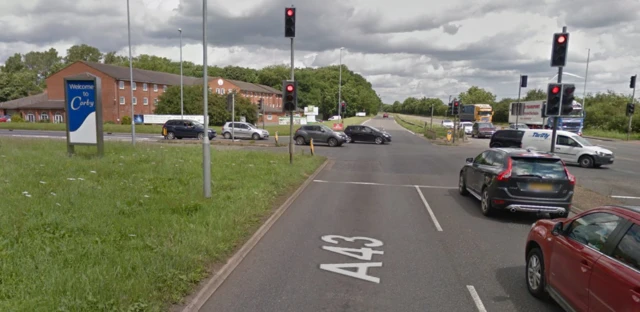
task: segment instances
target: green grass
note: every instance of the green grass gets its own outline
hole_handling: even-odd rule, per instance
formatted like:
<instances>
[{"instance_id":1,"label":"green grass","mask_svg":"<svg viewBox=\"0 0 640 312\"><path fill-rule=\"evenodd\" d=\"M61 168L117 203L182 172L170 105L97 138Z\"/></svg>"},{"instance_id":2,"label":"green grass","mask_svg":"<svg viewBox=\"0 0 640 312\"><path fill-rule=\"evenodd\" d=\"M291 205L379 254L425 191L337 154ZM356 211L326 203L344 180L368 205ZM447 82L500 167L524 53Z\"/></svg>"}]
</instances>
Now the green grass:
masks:
<instances>
[{"instance_id":1,"label":"green grass","mask_svg":"<svg viewBox=\"0 0 640 312\"><path fill-rule=\"evenodd\" d=\"M435 139L446 138L449 129L434 123L432 129L428 123L426 125L426 132L425 129L425 122L415 119L409 118L405 116L400 117L397 113L393 116L397 122L403 127L416 133L420 133L432 139L434 139L433 137L429 137L429 130L433 131L436 135ZM422 126L416 126L420 124Z\"/></svg>"},{"instance_id":2,"label":"green grass","mask_svg":"<svg viewBox=\"0 0 640 312\"><path fill-rule=\"evenodd\" d=\"M613 139L626 140L627 136L627 134L622 132L611 131L607 131L595 129L586 129L584 130L583 131L583 135L586 136L590 136L602 138L608 138ZM632 140L640 140L640 133L631 133L630 138Z\"/></svg>"},{"instance_id":3,"label":"green grass","mask_svg":"<svg viewBox=\"0 0 640 312\"><path fill-rule=\"evenodd\" d=\"M19 122L11 122L7 123L0 123L0 129L27 130L58 131L65 131L67 126L63 123L41 123ZM162 130L162 125L135 125L136 133L155 134L161 134ZM131 133L131 125L109 124L104 124L104 132L119 133ZM289 125L268 125L265 127L273 136L277 131L279 135L289 135L290 132ZM371 117L351 117L344 120L345 125L358 124L370 118ZM332 128L334 121L326 121L322 123ZM221 134L221 126L213 126L211 127ZM257 126L262 129L262 124L258 122ZM294 131L300 126L294 125Z\"/></svg>"},{"instance_id":4,"label":"green grass","mask_svg":"<svg viewBox=\"0 0 640 312\"><path fill-rule=\"evenodd\" d=\"M207 276L207 268L226 259L257 227L282 197L302 182L323 162L325 158L297 155L291 167L287 154L243 151L212 151L212 199L202 199L202 148L198 146L172 146L157 144L138 144L135 148L126 143L106 142L104 159L93 157L95 149L87 147L76 147L77 155L68 158L64 141L29 139L0 138L0 297L0 311L166 311L171 303L179 302L197 282Z\"/></svg>"}]
</instances>

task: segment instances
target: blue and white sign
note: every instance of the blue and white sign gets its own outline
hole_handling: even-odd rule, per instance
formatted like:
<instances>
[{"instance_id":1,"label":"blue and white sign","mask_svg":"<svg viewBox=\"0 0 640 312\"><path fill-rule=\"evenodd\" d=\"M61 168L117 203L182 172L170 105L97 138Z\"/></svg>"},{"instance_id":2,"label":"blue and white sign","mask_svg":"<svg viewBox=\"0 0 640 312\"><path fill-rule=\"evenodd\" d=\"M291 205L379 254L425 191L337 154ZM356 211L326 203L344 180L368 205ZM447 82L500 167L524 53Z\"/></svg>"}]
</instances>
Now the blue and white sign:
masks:
<instances>
[{"instance_id":1,"label":"blue and white sign","mask_svg":"<svg viewBox=\"0 0 640 312\"><path fill-rule=\"evenodd\" d=\"M98 144L98 133L97 124L98 122L96 96L96 82L93 80L68 80L66 83L66 105L68 128L69 133L68 138L70 144Z\"/></svg>"}]
</instances>

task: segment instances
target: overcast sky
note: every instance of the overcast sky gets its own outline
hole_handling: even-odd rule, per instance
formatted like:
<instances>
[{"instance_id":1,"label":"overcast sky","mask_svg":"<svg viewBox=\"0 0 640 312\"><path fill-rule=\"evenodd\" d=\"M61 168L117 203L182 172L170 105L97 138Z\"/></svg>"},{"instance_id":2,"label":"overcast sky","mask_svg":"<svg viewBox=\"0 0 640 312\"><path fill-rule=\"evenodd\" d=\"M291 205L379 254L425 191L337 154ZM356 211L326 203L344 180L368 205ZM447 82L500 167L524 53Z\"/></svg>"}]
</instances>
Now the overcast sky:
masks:
<instances>
[{"instance_id":1,"label":"overcast sky","mask_svg":"<svg viewBox=\"0 0 640 312\"><path fill-rule=\"evenodd\" d=\"M582 95L587 57L587 49L591 48L587 92L613 90L630 94L629 77L640 72L640 0L590 0L568 1L546 0L452 0L444 1L422 0L321 0L208 0L209 65L233 65L257 68L269 65L289 63L289 40L284 37L284 7L293 4L298 8L295 63L297 67L314 67L340 63L340 47L344 47L342 63L367 78L387 104L411 96L439 97L446 100L449 94L455 95L473 85L489 89L499 97L517 97L519 74L529 75L529 88L542 87L557 73L549 64L552 35L566 25L571 33L569 60L564 71L581 77L565 76L565 82L575 82ZM85 43L99 48L104 52L112 50L127 54L127 21L126 0L7 0L0 3L0 63L13 54L56 47L63 55L70 45ZM202 64L202 0L131 0L132 41L134 54L152 54L179 60L179 28L183 28L184 60Z\"/></svg>"}]
</instances>

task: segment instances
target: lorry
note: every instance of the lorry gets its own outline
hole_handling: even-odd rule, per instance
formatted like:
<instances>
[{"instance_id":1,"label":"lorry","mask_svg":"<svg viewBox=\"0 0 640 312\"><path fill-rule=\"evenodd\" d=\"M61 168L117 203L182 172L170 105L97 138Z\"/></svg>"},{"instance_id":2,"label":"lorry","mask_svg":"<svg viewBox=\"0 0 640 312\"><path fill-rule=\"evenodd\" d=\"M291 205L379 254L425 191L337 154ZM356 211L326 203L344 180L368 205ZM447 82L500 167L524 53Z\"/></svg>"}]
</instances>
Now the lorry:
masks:
<instances>
[{"instance_id":1,"label":"lorry","mask_svg":"<svg viewBox=\"0 0 640 312\"><path fill-rule=\"evenodd\" d=\"M466 105L462 105L460 112L460 122L466 121L475 122L492 122L493 110L491 105L487 104L468 104Z\"/></svg>"},{"instance_id":2,"label":"lorry","mask_svg":"<svg viewBox=\"0 0 640 312\"><path fill-rule=\"evenodd\" d=\"M543 105L547 102L542 100L537 101L526 101L522 102L522 111L520 116L516 116L517 108L517 103L511 103L509 107L509 124L524 124L533 129L553 129L553 118L548 118L542 117ZM557 130L562 130L567 131L581 135L584 126L585 112L579 102L575 101L573 103L573 110L569 115L559 117Z\"/></svg>"}]
</instances>

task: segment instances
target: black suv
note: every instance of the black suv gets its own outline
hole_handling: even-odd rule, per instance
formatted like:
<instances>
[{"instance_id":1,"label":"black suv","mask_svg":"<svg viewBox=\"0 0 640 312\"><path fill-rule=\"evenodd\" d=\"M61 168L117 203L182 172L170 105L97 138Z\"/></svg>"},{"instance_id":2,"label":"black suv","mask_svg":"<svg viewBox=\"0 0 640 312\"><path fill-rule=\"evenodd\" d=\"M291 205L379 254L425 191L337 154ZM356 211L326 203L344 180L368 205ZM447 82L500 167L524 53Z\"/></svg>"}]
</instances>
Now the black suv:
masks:
<instances>
[{"instance_id":1,"label":"black suv","mask_svg":"<svg viewBox=\"0 0 640 312\"><path fill-rule=\"evenodd\" d=\"M304 125L297 129L294 135L294 140L297 145L305 145L310 143L311 139L313 139L314 143L326 143L332 147L341 146L347 141L346 137L324 125Z\"/></svg>"},{"instance_id":2,"label":"black suv","mask_svg":"<svg viewBox=\"0 0 640 312\"><path fill-rule=\"evenodd\" d=\"M162 135L167 139L197 138L201 140L204 139L204 125L196 121L190 120L169 120L162 126ZM209 139L213 139L216 135L216 131L212 129L208 129L208 135Z\"/></svg>"},{"instance_id":3,"label":"black suv","mask_svg":"<svg viewBox=\"0 0 640 312\"><path fill-rule=\"evenodd\" d=\"M523 130L507 129L499 130L495 132L492 136L490 140L489 147L495 148L502 147L511 147L522 148L522 139L525 133Z\"/></svg>"},{"instance_id":4,"label":"black suv","mask_svg":"<svg viewBox=\"0 0 640 312\"><path fill-rule=\"evenodd\" d=\"M459 193L464 196L470 194L480 200L482 213L487 216L500 209L507 210L512 212L521 211L526 212L549 213L554 217L567 217L571 206L576 181L574 176L570 174L563 161L559 158L550 154L533 152L529 150L510 148L493 148L485 151L473 158L467 158L467 164L461 169L459 179Z\"/></svg>"},{"instance_id":5,"label":"black suv","mask_svg":"<svg viewBox=\"0 0 640 312\"><path fill-rule=\"evenodd\" d=\"M364 125L348 125L344 131L348 138L349 143L362 142L374 142L377 144L383 144L391 141L391 135L385 131L372 127Z\"/></svg>"}]
</instances>

